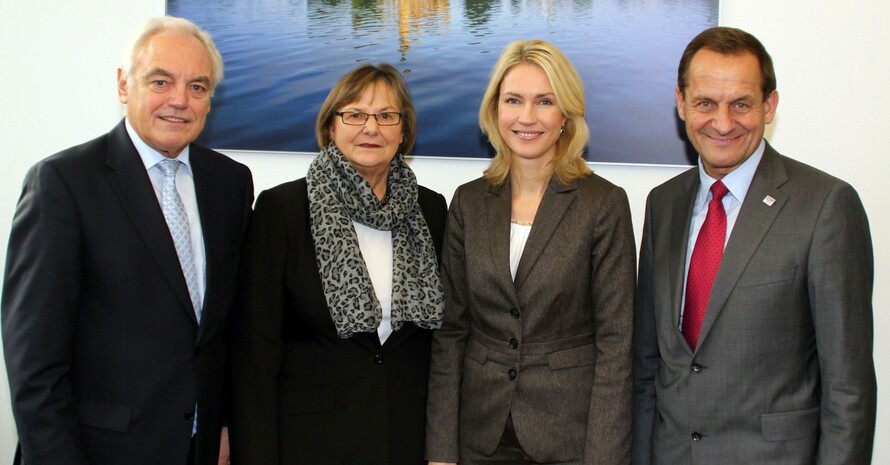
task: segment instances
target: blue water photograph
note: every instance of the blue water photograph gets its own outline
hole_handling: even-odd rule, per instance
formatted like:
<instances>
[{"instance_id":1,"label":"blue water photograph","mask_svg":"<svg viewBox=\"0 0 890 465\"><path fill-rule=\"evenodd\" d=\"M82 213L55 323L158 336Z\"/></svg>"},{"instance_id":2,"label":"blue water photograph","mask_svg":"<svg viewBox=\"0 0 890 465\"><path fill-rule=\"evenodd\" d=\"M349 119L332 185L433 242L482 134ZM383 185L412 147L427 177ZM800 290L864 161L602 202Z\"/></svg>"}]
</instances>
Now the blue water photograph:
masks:
<instances>
[{"instance_id":1,"label":"blue water photograph","mask_svg":"<svg viewBox=\"0 0 890 465\"><path fill-rule=\"evenodd\" d=\"M215 94L206 127L198 142L219 150L317 152L314 119L332 85L347 72L362 63L391 63L404 74L418 113L417 141L411 155L421 156L489 158L493 153L478 125L478 109L493 64L506 44L518 39L544 39L561 48L576 67L584 81L591 138L585 155L590 162L692 165L696 157L677 114L674 93L679 58L690 39L718 22L718 0L213 0L167 0L167 14L188 18L212 34L225 62L225 78Z\"/></svg>"}]
</instances>

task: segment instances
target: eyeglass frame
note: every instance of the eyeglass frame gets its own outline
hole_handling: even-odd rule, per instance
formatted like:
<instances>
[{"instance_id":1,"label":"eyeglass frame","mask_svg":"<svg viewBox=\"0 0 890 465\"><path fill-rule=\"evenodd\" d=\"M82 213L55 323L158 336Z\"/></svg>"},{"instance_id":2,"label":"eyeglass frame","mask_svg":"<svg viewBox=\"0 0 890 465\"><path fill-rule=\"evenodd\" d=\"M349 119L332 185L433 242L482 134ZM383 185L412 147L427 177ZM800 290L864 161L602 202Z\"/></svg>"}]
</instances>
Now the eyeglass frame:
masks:
<instances>
[{"instance_id":1,"label":"eyeglass frame","mask_svg":"<svg viewBox=\"0 0 890 465\"><path fill-rule=\"evenodd\" d=\"M335 115L339 116L343 124L351 126L365 126L371 117L374 117L376 123L380 126L395 126L401 123L404 115L400 112L389 111L377 113L370 113L354 111L345 111L341 112L334 112ZM348 114L357 115L365 115L364 120L361 124L348 123L344 116ZM398 121L391 123L381 123L381 120L377 117L380 115L387 115L385 114L394 115L398 115Z\"/></svg>"}]
</instances>

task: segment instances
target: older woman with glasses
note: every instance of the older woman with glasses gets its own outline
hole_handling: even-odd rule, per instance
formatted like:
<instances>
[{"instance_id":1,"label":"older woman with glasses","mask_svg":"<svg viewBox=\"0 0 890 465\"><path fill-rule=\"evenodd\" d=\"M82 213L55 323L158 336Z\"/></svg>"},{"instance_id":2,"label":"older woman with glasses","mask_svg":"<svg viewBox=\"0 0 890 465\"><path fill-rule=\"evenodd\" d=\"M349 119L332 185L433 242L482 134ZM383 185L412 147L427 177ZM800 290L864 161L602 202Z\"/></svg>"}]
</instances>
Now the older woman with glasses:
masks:
<instances>
[{"instance_id":1,"label":"older woman with glasses","mask_svg":"<svg viewBox=\"0 0 890 465\"><path fill-rule=\"evenodd\" d=\"M238 465L423 464L431 331L441 323L444 295L437 271L446 213L445 197L419 185L403 156L415 141L415 112L405 82L394 67L363 65L346 74L332 89L318 114L316 133L321 152L311 165L307 177L266 190L258 198L245 249L242 306L235 324L232 360L233 407L230 425L233 463Z\"/></svg>"}]
</instances>

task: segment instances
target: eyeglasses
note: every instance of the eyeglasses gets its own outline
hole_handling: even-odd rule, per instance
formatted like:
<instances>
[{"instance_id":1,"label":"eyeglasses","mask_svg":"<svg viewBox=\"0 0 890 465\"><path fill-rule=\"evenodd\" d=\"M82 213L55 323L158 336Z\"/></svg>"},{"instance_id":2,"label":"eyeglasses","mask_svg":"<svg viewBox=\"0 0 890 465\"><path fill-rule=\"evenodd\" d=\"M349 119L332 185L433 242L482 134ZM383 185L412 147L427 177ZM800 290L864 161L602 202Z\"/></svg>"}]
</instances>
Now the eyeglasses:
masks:
<instances>
[{"instance_id":1,"label":"eyeglasses","mask_svg":"<svg viewBox=\"0 0 890 465\"><path fill-rule=\"evenodd\" d=\"M402 114L399 112L383 112L375 114L371 114L362 112L336 112L335 114L341 117L343 123L347 125L359 126L364 125L368 121L369 117L374 117L378 125L383 126L390 126L400 124Z\"/></svg>"}]
</instances>

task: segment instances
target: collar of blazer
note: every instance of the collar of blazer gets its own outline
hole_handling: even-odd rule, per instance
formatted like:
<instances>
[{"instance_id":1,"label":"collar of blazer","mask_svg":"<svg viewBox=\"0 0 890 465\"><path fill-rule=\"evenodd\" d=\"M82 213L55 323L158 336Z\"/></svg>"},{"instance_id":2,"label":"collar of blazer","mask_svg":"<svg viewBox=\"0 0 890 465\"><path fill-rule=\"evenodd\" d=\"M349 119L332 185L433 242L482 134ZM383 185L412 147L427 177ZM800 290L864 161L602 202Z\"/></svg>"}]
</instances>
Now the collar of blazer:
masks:
<instances>
[{"instance_id":1,"label":"collar of blazer","mask_svg":"<svg viewBox=\"0 0 890 465\"><path fill-rule=\"evenodd\" d=\"M575 199L575 192L579 186L578 179L565 184L552 177L545 191L534 220L533 226L521 258L514 281L510 275L509 256L510 221L512 206L510 183L509 179L499 186L489 186L490 195L486 199L486 208L489 239L491 245L492 259L499 271L499 279L506 289L520 289L538 260L566 212ZM518 304L515 293L510 297Z\"/></svg>"}]
</instances>

